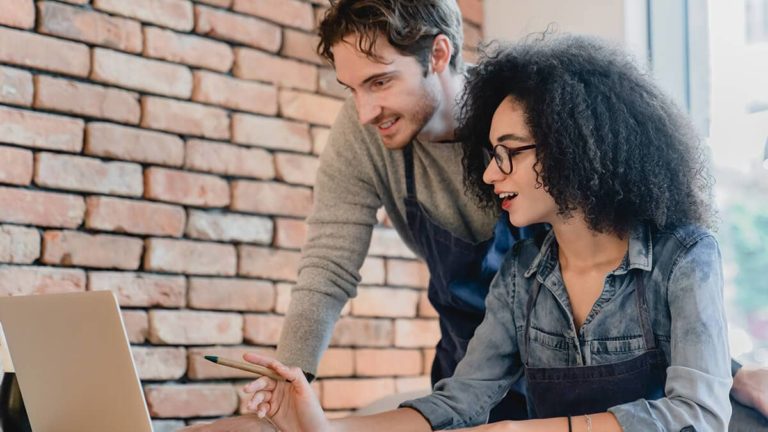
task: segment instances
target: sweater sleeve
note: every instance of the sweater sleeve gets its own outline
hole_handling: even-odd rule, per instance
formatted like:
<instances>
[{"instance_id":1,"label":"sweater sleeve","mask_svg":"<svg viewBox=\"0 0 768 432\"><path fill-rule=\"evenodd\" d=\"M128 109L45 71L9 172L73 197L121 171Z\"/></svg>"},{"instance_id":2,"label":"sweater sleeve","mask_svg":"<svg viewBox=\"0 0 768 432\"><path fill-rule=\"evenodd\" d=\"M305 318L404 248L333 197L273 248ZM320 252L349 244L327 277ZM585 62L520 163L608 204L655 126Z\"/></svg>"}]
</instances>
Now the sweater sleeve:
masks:
<instances>
[{"instance_id":1,"label":"sweater sleeve","mask_svg":"<svg viewBox=\"0 0 768 432\"><path fill-rule=\"evenodd\" d=\"M375 162L365 148L370 148L372 138L357 121L353 103L349 99L342 109L331 130L328 142L321 156L314 192L314 206L308 221L308 237L302 251L297 282L292 290L290 305L283 326L277 352L278 358L284 363L300 367L306 372L315 374L320 357L328 345L335 323L348 299L355 296L360 277L359 270L367 254L373 227L377 222L376 213L381 204L381 199L374 184Z\"/></svg>"}]
</instances>

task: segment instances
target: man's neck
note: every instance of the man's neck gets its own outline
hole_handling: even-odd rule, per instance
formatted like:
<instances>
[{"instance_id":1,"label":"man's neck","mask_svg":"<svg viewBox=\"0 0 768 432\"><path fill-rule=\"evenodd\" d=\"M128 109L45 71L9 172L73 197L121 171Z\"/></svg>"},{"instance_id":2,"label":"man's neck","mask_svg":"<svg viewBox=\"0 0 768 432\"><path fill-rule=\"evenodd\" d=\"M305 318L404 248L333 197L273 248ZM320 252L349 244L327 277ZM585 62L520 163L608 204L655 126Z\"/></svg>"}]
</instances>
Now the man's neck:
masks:
<instances>
[{"instance_id":1,"label":"man's neck","mask_svg":"<svg viewBox=\"0 0 768 432\"><path fill-rule=\"evenodd\" d=\"M446 73L438 75L438 78L441 90L440 98L441 102L438 106L436 111L428 123L417 136L420 141L429 142L454 142L455 138L455 130L458 125L459 103L459 98L465 83L465 78L463 74L450 71Z\"/></svg>"}]
</instances>

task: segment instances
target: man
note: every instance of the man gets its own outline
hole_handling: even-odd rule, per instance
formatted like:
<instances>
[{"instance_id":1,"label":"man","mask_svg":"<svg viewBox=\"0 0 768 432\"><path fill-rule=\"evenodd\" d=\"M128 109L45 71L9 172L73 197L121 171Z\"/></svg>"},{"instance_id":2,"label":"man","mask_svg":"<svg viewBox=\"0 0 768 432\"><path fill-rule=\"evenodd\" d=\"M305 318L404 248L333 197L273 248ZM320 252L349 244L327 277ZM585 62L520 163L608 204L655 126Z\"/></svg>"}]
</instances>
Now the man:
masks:
<instances>
[{"instance_id":1,"label":"man","mask_svg":"<svg viewBox=\"0 0 768 432\"><path fill-rule=\"evenodd\" d=\"M515 240L530 234L498 222L497 213L480 209L475 202L464 195L460 145L452 142L459 107L458 98L463 89L465 69L461 56L462 36L461 15L455 0L340 0L333 2L320 26L320 54L335 66L338 81L351 92L332 129L327 146L323 153L315 187L315 201L299 271L278 348L278 357L283 363L298 366L312 378L343 306L356 292L360 268L366 256L378 208L384 207L393 225L406 244L427 263L430 273L428 297L440 316L441 337L432 370L433 383L452 374L484 312L484 298L501 257ZM198 430L215 431L244 430L271 430L270 426L256 421L253 415L219 421ZM526 411L522 392L512 392L491 415L491 420L525 417ZM736 380L745 388L761 379L768 387L768 380L762 372L747 380ZM742 392L747 403L757 406L759 391L748 389ZM761 409L768 413L768 402Z\"/></svg>"}]
</instances>

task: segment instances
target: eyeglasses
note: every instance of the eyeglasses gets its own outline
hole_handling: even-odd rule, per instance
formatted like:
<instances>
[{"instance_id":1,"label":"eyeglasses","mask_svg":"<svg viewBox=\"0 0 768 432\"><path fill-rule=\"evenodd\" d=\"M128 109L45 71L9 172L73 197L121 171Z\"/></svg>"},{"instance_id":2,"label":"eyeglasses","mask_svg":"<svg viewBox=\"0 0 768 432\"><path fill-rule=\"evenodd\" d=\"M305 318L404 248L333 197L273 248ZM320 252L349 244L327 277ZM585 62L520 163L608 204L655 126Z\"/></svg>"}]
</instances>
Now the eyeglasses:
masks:
<instances>
[{"instance_id":1,"label":"eyeglasses","mask_svg":"<svg viewBox=\"0 0 768 432\"><path fill-rule=\"evenodd\" d=\"M490 149L484 146L484 151L487 157L488 164L492 158L495 161L498 167L503 174L508 175L512 173L513 167L512 158L518 154L526 150L534 149L537 145L528 145L514 148L510 148L500 144Z\"/></svg>"}]
</instances>

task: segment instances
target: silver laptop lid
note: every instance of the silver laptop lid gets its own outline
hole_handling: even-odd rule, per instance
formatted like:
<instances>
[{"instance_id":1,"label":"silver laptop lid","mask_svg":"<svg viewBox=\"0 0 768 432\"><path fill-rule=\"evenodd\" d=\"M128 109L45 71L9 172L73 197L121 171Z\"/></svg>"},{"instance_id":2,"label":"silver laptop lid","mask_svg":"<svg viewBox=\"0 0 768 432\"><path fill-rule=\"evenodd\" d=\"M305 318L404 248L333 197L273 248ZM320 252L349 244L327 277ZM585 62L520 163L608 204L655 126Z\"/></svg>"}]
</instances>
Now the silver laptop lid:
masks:
<instances>
[{"instance_id":1,"label":"silver laptop lid","mask_svg":"<svg viewBox=\"0 0 768 432\"><path fill-rule=\"evenodd\" d=\"M0 297L0 317L7 344L33 430L38 432L153 432L143 393L136 371L116 298L111 291L92 292L8 297Z\"/></svg>"}]
</instances>

